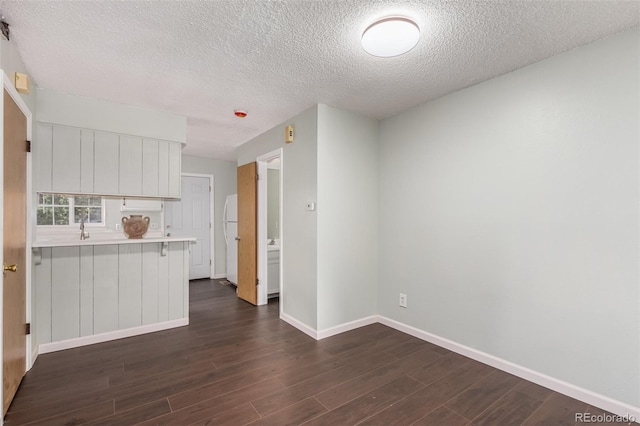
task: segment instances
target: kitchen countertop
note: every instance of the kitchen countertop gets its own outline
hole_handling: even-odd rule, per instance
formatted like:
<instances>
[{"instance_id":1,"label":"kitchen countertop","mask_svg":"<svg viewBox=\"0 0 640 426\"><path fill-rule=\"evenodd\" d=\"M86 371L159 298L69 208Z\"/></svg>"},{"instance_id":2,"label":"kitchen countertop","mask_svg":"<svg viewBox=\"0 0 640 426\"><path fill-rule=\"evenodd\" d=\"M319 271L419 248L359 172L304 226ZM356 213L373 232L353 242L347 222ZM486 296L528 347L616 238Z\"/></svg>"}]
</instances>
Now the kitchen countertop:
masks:
<instances>
[{"instance_id":1,"label":"kitchen countertop","mask_svg":"<svg viewBox=\"0 0 640 426\"><path fill-rule=\"evenodd\" d=\"M59 247L82 246L110 245L117 244L131 244L148 243L179 242L181 241L196 242L196 237L153 237L137 239L129 239L119 236L116 238L112 236L106 237L101 236L96 238L89 238L84 240L64 238L43 238L32 243L32 248L47 247Z\"/></svg>"}]
</instances>

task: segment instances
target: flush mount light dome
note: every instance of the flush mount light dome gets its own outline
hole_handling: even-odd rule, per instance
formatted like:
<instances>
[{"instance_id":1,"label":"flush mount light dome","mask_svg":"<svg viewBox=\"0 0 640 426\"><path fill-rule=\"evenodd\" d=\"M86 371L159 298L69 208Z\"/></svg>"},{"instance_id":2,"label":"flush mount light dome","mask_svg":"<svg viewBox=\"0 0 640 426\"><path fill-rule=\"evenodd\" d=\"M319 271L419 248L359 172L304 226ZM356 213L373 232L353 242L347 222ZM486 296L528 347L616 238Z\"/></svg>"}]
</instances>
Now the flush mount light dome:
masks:
<instances>
[{"instance_id":1,"label":"flush mount light dome","mask_svg":"<svg viewBox=\"0 0 640 426\"><path fill-rule=\"evenodd\" d=\"M412 49L418 43L420 35L420 30L416 23L407 18L401 17L388 17L375 22L364 31L361 42L363 47L366 52L374 56L381 57L392 57L404 54Z\"/></svg>"}]
</instances>

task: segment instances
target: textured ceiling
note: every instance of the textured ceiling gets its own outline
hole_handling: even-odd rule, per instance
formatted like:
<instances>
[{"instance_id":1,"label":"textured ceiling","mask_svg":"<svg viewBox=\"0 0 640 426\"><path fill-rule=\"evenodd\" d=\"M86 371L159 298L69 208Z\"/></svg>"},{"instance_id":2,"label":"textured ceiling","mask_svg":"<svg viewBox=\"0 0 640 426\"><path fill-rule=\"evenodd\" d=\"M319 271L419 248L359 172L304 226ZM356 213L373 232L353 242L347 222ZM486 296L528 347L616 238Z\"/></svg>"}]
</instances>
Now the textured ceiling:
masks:
<instances>
[{"instance_id":1,"label":"textured ceiling","mask_svg":"<svg viewBox=\"0 0 640 426\"><path fill-rule=\"evenodd\" d=\"M41 87L179 114L188 117L187 154L234 160L236 147L314 104L323 103L378 118L390 116L412 106L474 84L640 23L639 1L538 1L319 0L115 1L48 1L0 1L0 11L11 26L11 35L33 79ZM393 58L374 58L363 51L359 42L363 30L376 18L398 14L414 18L422 30L420 43L408 54ZM244 109L250 114L244 120L234 117L233 109Z\"/></svg>"}]
</instances>

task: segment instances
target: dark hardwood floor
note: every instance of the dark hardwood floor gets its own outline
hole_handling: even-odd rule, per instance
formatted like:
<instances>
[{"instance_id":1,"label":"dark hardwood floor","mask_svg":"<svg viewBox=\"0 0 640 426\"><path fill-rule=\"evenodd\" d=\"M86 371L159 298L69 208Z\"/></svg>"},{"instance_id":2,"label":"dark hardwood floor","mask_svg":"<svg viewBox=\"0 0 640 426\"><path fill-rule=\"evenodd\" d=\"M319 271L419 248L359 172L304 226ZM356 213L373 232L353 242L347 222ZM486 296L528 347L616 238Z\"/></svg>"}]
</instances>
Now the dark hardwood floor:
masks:
<instances>
[{"instance_id":1,"label":"dark hardwood floor","mask_svg":"<svg viewBox=\"0 0 640 426\"><path fill-rule=\"evenodd\" d=\"M149 425L348 425L355 424L378 425L574 425L576 413L602 414L601 410L379 324L372 325L319 341L314 340L278 318L278 300L257 308L236 299L234 288L212 280L191 281L191 326L39 356L31 372L27 373L6 417L6 424L75 425L79 424L108 425L144 424Z\"/></svg>"}]
</instances>

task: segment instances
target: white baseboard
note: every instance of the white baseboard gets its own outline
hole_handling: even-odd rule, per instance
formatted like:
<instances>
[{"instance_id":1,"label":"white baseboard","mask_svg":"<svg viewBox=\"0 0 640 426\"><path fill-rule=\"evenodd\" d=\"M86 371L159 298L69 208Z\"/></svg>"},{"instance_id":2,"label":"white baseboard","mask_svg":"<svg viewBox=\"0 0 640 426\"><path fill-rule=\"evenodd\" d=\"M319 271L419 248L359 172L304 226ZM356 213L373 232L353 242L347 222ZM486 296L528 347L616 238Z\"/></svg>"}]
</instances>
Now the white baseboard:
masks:
<instances>
[{"instance_id":1,"label":"white baseboard","mask_svg":"<svg viewBox=\"0 0 640 426\"><path fill-rule=\"evenodd\" d=\"M224 274L216 274L211 277L211 279L221 279L226 278L226 273L222 273Z\"/></svg>"},{"instance_id":2,"label":"white baseboard","mask_svg":"<svg viewBox=\"0 0 640 426\"><path fill-rule=\"evenodd\" d=\"M352 330L378 322L378 316L374 315L338 325L333 327L328 328L317 332L317 340L319 340L335 335Z\"/></svg>"},{"instance_id":3,"label":"white baseboard","mask_svg":"<svg viewBox=\"0 0 640 426\"><path fill-rule=\"evenodd\" d=\"M405 333L447 349L514 375L560 393L579 400L591 405L623 417L640 419L640 408L585 389L564 381L530 369L475 349L405 324L382 316L378 316L378 322Z\"/></svg>"},{"instance_id":4,"label":"white baseboard","mask_svg":"<svg viewBox=\"0 0 640 426\"><path fill-rule=\"evenodd\" d=\"M110 341L163 330L185 326L189 325L189 317L180 319L163 322L104 333L65 340L57 342L47 343L38 345L36 350L40 354L48 353L58 351Z\"/></svg>"},{"instance_id":5,"label":"white baseboard","mask_svg":"<svg viewBox=\"0 0 640 426\"><path fill-rule=\"evenodd\" d=\"M318 335L317 331L311 327L284 313L280 313L280 319L288 323L299 330L313 338L317 340L318 339L317 335Z\"/></svg>"}]
</instances>

